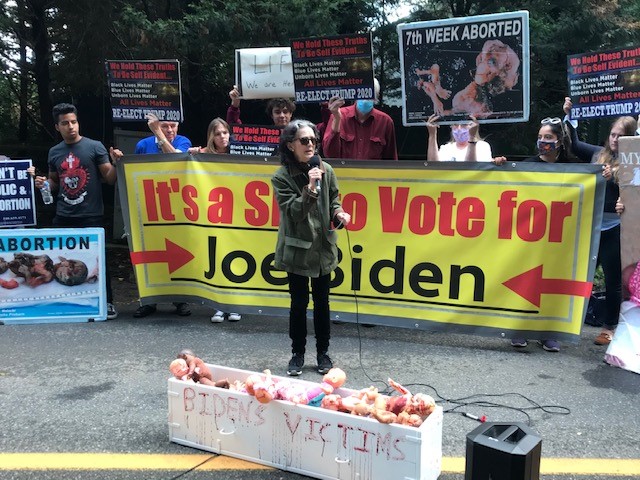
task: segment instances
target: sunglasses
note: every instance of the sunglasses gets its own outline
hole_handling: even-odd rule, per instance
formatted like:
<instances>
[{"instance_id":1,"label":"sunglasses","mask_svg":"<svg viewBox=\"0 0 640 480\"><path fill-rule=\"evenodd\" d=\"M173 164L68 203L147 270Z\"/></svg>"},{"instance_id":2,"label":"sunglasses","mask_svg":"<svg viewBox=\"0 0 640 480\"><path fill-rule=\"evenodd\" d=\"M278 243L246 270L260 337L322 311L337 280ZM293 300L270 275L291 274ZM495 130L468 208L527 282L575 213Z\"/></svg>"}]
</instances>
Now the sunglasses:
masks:
<instances>
[{"instance_id":1,"label":"sunglasses","mask_svg":"<svg viewBox=\"0 0 640 480\"><path fill-rule=\"evenodd\" d=\"M541 120L540 125L557 124L562 123L562 121L560 118L556 117L548 117Z\"/></svg>"},{"instance_id":2,"label":"sunglasses","mask_svg":"<svg viewBox=\"0 0 640 480\"><path fill-rule=\"evenodd\" d=\"M300 141L301 144L305 146L306 146L310 143L312 143L315 145L317 144L318 140L316 137L301 137L294 139Z\"/></svg>"}]
</instances>

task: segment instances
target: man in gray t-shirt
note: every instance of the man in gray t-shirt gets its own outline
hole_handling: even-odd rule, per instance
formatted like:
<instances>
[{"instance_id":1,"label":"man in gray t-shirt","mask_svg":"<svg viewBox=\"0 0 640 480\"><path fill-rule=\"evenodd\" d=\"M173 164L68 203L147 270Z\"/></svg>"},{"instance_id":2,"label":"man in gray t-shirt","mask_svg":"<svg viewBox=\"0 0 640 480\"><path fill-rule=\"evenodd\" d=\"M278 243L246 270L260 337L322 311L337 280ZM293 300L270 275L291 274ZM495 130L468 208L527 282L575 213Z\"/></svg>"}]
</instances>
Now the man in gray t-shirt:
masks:
<instances>
[{"instance_id":1,"label":"man in gray t-shirt","mask_svg":"<svg viewBox=\"0 0 640 480\"><path fill-rule=\"evenodd\" d=\"M103 227L103 205L101 179L112 186L116 180L116 169L110 160L110 156L114 162L123 154L112 147L108 153L103 144L80 135L77 111L75 105L62 103L53 107L53 115L56 130L61 134L63 141L50 149L48 157L49 172L48 177L40 176L35 177L35 186L40 189L47 180L53 193L57 190L56 214L52 224L57 227ZM107 303L107 318L112 319L118 315L113 304L110 276L106 271Z\"/></svg>"},{"instance_id":2,"label":"man in gray t-shirt","mask_svg":"<svg viewBox=\"0 0 640 480\"><path fill-rule=\"evenodd\" d=\"M102 195L101 177L103 167L106 172L105 181L111 174L115 178L115 168L111 165L106 148L100 142L81 136L78 141L70 144L64 141L50 149L48 157L49 172L51 177L57 177L58 191L56 211L56 217L75 218L102 217L104 209Z\"/></svg>"}]
</instances>

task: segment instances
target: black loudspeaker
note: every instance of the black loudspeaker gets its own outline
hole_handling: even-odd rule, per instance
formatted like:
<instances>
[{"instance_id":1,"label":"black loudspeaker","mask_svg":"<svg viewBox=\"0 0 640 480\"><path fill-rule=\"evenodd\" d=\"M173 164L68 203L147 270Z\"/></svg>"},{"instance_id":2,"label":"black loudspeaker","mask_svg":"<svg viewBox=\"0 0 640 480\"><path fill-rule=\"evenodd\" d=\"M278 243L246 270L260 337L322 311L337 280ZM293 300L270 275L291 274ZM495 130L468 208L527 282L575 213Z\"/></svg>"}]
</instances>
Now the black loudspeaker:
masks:
<instances>
[{"instance_id":1,"label":"black loudspeaker","mask_svg":"<svg viewBox=\"0 0 640 480\"><path fill-rule=\"evenodd\" d=\"M466 448L466 457L465 480L539 480L540 472L541 437L535 433L527 426L521 423L505 423L489 422L481 425L467 435Z\"/></svg>"}]
</instances>

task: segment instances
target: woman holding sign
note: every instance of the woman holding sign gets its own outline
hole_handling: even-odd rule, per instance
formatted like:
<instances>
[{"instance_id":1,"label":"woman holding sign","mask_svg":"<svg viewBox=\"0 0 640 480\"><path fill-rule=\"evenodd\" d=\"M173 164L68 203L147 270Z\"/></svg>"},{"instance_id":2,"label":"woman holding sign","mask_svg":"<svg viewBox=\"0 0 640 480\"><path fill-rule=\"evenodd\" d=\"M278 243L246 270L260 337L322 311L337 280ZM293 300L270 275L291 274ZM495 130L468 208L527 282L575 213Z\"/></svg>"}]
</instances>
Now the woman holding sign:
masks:
<instances>
[{"instance_id":1,"label":"woman holding sign","mask_svg":"<svg viewBox=\"0 0 640 480\"><path fill-rule=\"evenodd\" d=\"M635 136L637 127L637 122L635 118L630 116L624 116L616 119L612 125L604 147L589 144L578 140L576 130L569 122L565 122L572 138L572 151L581 161L603 165L603 175L607 179L600 241L597 264L602 266L605 282L605 316L603 328L593 342L597 345L608 345L611 341L618 322L622 297L620 229L620 220L619 216L624 210L624 205L620 203L618 182L618 138L622 136ZM572 103L570 98L566 96L563 109L567 116L571 110Z\"/></svg>"},{"instance_id":2,"label":"woman holding sign","mask_svg":"<svg viewBox=\"0 0 640 480\"><path fill-rule=\"evenodd\" d=\"M229 153L230 130L228 123L218 116L210 122L207 132L207 143L206 147L193 147L189 149L189 153L194 154L202 153L215 154L225 154ZM221 310L217 310L211 318L211 323L220 323L224 321L226 315L229 322L236 322L242 319L240 313L231 312L227 314Z\"/></svg>"},{"instance_id":3,"label":"woman holding sign","mask_svg":"<svg viewBox=\"0 0 640 480\"><path fill-rule=\"evenodd\" d=\"M537 155L528 158L523 161L528 162L565 163L572 163L576 161L574 156L571 153L571 139L561 119L557 117L552 118L548 117L541 121L536 144L537 148ZM555 339L545 339L541 342L544 350L550 352L560 352L560 343ZM512 338L511 342L511 346L515 348L524 348L529 344L526 338Z\"/></svg>"},{"instance_id":4,"label":"woman holding sign","mask_svg":"<svg viewBox=\"0 0 640 480\"><path fill-rule=\"evenodd\" d=\"M475 118L472 116L469 123L457 123L451 125L451 140L438 148L437 133L439 116L435 115L431 115L427 122L428 137L427 150L427 161L450 161L493 162L501 166L506 161L506 157L499 157L493 158L490 145L479 138L479 125Z\"/></svg>"},{"instance_id":5,"label":"woman holding sign","mask_svg":"<svg viewBox=\"0 0 640 480\"><path fill-rule=\"evenodd\" d=\"M292 343L292 355L286 374L293 376L301 375L304 362L307 331L306 314L309 301L309 282L311 286L313 301L313 316L317 355L317 372L324 374L334 367L328 353L330 334L329 290L331 274L338 264L337 235L332 225L339 227L349 225L351 216L341 208L337 181L331 165L321 161L316 153L320 135L314 124L305 120L293 120L282 130L279 146L282 165L272 178L274 193L280 209L280 222L274 262L275 267L287 272L291 300L289 322L289 333Z\"/></svg>"}]
</instances>

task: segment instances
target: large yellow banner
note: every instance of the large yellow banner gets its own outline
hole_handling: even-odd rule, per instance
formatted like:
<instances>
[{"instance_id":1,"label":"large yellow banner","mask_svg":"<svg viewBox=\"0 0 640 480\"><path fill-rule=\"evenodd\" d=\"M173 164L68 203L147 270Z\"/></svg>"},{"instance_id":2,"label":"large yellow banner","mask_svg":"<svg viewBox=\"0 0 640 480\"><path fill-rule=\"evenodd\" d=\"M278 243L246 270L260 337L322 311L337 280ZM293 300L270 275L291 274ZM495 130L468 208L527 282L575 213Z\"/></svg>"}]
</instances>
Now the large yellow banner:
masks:
<instances>
[{"instance_id":1,"label":"large yellow banner","mask_svg":"<svg viewBox=\"0 0 640 480\"><path fill-rule=\"evenodd\" d=\"M339 233L340 263L333 277L331 296L332 318L370 323L429 329L458 329L488 334L522 332L535 339L553 332L555 338L571 339L579 335L594 272L604 183L596 165L554 165L518 162L504 165L406 162L350 162L329 160L338 178L343 206L352 216L352 225ZM250 157L176 154L126 157L118 166L119 188L140 295L144 302L178 300L206 303L222 309L251 313L288 315L289 303L286 275L271 266L280 217L269 180L279 165L277 158L255 160Z\"/></svg>"}]
</instances>

